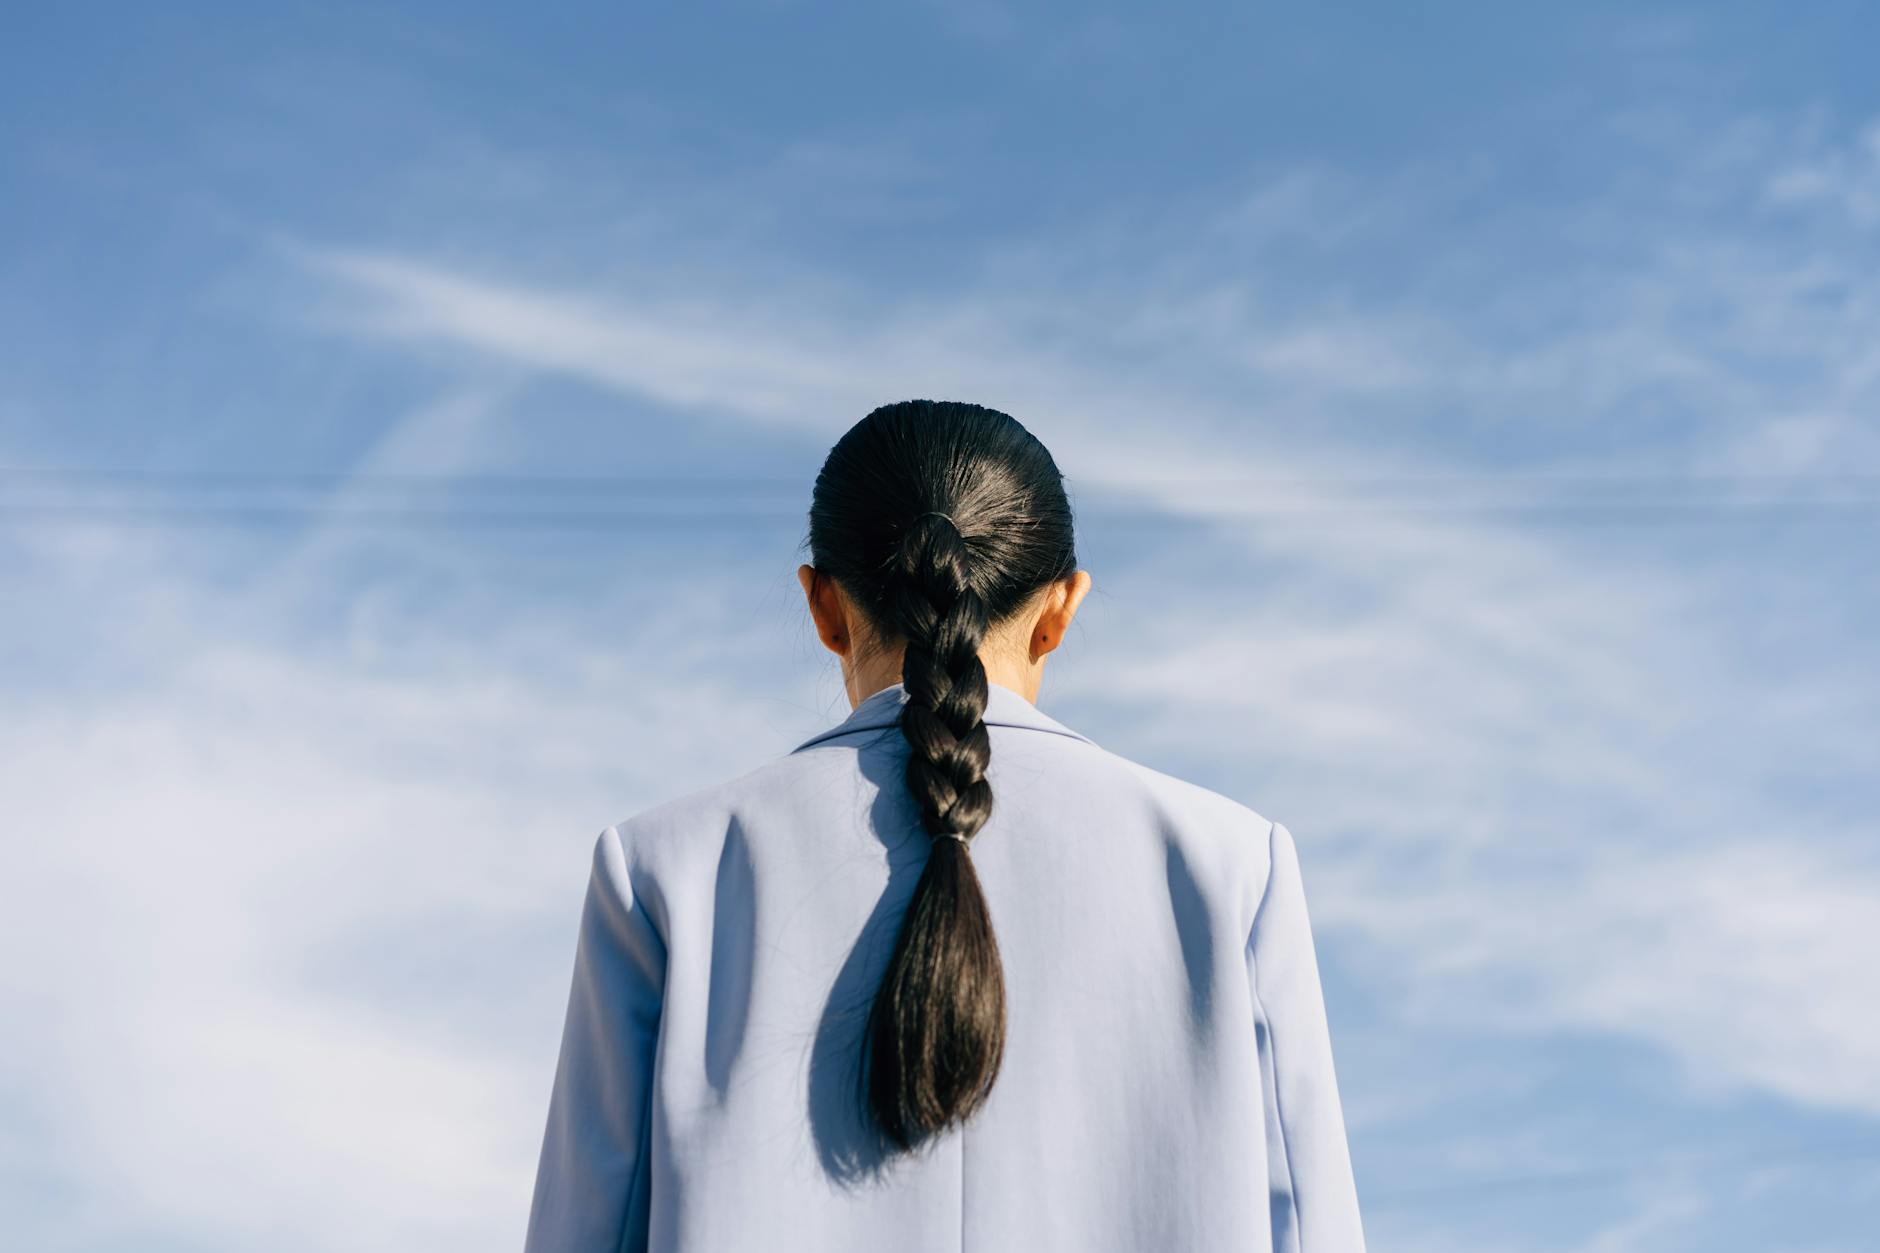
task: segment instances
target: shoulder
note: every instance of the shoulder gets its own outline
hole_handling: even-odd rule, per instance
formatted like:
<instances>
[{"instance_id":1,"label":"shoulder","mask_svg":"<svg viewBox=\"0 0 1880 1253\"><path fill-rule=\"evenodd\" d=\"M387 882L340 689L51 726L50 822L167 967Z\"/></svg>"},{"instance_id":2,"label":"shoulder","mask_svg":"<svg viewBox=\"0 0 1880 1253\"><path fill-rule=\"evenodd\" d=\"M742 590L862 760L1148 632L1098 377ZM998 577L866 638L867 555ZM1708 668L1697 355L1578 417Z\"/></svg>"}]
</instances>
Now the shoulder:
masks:
<instances>
[{"instance_id":1,"label":"shoulder","mask_svg":"<svg viewBox=\"0 0 1880 1253\"><path fill-rule=\"evenodd\" d=\"M1271 882L1276 865L1289 864L1293 856L1293 839L1285 824L1242 800L1206 786L1112 753L1119 767L1157 801L1197 855L1209 858L1219 872L1236 885L1244 922L1250 927Z\"/></svg>"},{"instance_id":2,"label":"shoulder","mask_svg":"<svg viewBox=\"0 0 1880 1253\"><path fill-rule=\"evenodd\" d=\"M630 853L639 856L656 856L668 851L669 846L695 841L701 833L724 828L749 800L774 793L786 783L793 770L788 756L771 760L742 773L654 803L617 822L608 829Z\"/></svg>"},{"instance_id":3,"label":"shoulder","mask_svg":"<svg viewBox=\"0 0 1880 1253\"><path fill-rule=\"evenodd\" d=\"M714 868L726 838L741 824L774 827L800 809L830 799L833 777L852 770L852 760L810 749L774 756L742 772L654 803L611 825L608 830L624 849L628 863L642 873L680 874L697 867Z\"/></svg>"},{"instance_id":4,"label":"shoulder","mask_svg":"<svg viewBox=\"0 0 1880 1253\"><path fill-rule=\"evenodd\" d=\"M776 795L791 770L787 757L768 761L739 775L714 782L654 803L602 828L591 849L594 880L608 896L642 904L662 935L669 934L670 898L700 874L713 875L724 847L725 839L755 796Z\"/></svg>"},{"instance_id":5,"label":"shoulder","mask_svg":"<svg viewBox=\"0 0 1880 1253\"><path fill-rule=\"evenodd\" d=\"M1249 902L1257 901L1268 877L1277 824L1245 801L1076 737L1049 734L1034 741L1051 762L1043 771L1030 768L1044 759L1036 757L1009 779L1033 790L1034 803L1051 806L1054 812L1111 829L1132 829L1172 845L1189 870L1223 886L1236 885ZM801 749L771 758L744 772L656 803L606 828L601 841L616 845L622 867L639 880L675 882L715 873L727 839L741 823L774 830L799 813L821 827L823 807L848 794L845 779L859 788L845 803L865 805L873 784L861 784L854 742Z\"/></svg>"},{"instance_id":6,"label":"shoulder","mask_svg":"<svg viewBox=\"0 0 1880 1253\"><path fill-rule=\"evenodd\" d=\"M1188 779L1171 774L1107 750L1103 750L1141 789L1170 804L1242 834L1252 832L1264 839L1272 823L1270 819L1246 802Z\"/></svg>"},{"instance_id":7,"label":"shoulder","mask_svg":"<svg viewBox=\"0 0 1880 1253\"><path fill-rule=\"evenodd\" d=\"M1072 741L1065 751L1078 762L1076 785L1081 794L1077 803L1082 812L1105 824L1145 828L1169 846L1171 856L1179 855L1188 871L1238 894L1249 918L1269 876L1277 822L1248 802L1221 791L1088 742Z\"/></svg>"}]
</instances>

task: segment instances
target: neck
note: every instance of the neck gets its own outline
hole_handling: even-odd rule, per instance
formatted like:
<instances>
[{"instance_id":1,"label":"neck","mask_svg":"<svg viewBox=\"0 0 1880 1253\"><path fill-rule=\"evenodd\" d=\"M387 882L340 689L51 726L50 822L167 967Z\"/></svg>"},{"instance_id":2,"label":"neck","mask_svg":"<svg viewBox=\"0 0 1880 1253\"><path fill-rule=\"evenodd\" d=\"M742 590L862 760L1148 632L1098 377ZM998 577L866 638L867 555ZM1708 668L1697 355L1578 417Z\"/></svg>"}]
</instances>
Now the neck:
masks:
<instances>
[{"instance_id":1,"label":"neck","mask_svg":"<svg viewBox=\"0 0 1880 1253\"><path fill-rule=\"evenodd\" d=\"M870 657L867 662L851 665L845 660L845 682L852 709L874 693L902 680L903 649L896 648L891 652ZM980 654L988 682L1011 689L1035 705L1041 685L1044 658L1027 663L1016 662L1004 653L988 656L983 650Z\"/></svg>"}]
</instances>

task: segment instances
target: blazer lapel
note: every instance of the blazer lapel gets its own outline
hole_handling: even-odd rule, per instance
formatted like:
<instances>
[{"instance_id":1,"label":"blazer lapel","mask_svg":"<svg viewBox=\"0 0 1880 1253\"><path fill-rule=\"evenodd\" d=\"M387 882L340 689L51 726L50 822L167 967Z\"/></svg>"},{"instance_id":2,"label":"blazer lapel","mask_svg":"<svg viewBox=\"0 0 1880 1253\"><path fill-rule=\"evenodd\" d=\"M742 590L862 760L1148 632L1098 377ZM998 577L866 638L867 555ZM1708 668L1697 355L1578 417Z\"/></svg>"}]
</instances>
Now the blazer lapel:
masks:
<instances>
[{"instance_id":1,"label":"blazer lapel","mask_svg":"<svg viewBox=\"0 0 1880 1253\"><path fill-rule=\"evenodd\" d=\"M990 682L984 720L987 724L1023 728L1061 735L1094 744L1090 738L1050 717L1015 690ZM907 696L905 686L898 682L869 695L840 723L803 741L792 752L829 740L868 730L891 727L898 723L901 705Z\"/></svg>"}]
</instances>

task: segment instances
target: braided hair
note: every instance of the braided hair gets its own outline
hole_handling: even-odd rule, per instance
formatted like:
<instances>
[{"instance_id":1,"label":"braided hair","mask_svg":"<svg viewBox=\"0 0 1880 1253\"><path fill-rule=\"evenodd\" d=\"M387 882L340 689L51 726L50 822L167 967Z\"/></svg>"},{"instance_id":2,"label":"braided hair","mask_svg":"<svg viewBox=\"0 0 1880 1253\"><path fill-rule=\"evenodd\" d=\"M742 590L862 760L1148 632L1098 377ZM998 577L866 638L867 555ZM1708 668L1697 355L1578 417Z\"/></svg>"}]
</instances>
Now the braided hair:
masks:
<instances>
[{"instance_id":1,"label":"braided hair","mask_svg":"<svg viewBox=\"0 0 1880 1253\"><path fill-rule=\"evenodd\" d=\"M846 591L879 640L903 642L901 730L909 747L906 780L931 846L869 1016L862 1055L863 1098L887 1137L906 1150L982 1107L998 1074L1005 1040L1005 993L1001 959L984 893L968 850L994 807L987 771L992 746L984 721L989 685L979 650L991 629L1023 606L1041 587L1076 571L1071 510L1058 469L1047 450L1018 421L999 411L963 402L911 400L875 408L836 442L817 478L811 506L809 543L813 566Z\"/></svg>"}]
</instances>

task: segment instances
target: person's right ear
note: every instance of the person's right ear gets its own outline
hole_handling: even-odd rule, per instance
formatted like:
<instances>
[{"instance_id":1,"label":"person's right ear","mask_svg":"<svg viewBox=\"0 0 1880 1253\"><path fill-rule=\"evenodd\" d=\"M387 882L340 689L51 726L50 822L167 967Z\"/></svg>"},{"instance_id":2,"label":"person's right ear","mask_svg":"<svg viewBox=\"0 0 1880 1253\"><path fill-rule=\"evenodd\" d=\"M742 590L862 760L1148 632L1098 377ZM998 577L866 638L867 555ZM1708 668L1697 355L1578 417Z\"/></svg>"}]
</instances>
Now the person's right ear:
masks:
<instances>
[{"instance_id":1,"label":"person's right ear","mask_svg":"<svg viewBox=\"0 0 1880 1253\"><path fill-rule=\"evenodd\" d=\"M1078 609L1094 581L1086 571L1078 570L1048 587L1043 609L1033 627L1029 647L1031 660L1035 660L1052 651L1062 642Z\"/></svg>"}]
</instances>

